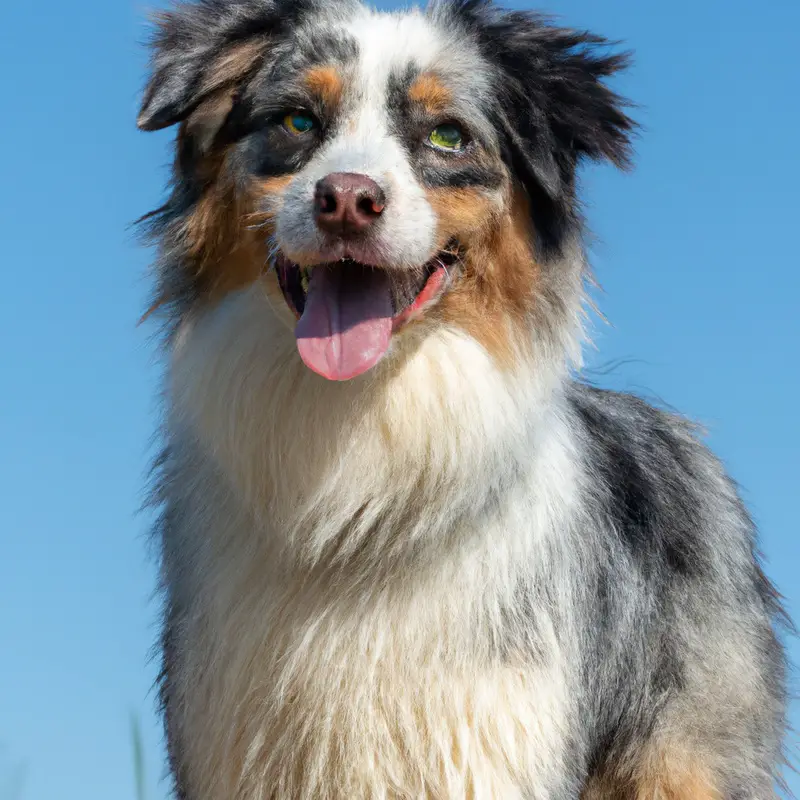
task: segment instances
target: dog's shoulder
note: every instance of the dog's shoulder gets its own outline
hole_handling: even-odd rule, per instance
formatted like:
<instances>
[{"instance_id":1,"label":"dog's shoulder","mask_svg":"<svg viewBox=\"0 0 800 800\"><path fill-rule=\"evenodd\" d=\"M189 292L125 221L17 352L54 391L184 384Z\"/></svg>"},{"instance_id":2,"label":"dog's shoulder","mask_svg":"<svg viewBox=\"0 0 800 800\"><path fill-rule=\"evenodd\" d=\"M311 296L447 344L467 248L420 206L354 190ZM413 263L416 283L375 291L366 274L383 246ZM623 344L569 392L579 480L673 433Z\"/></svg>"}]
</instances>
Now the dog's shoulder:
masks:
<instances>
[{"instance_id":1,"label":"dog's shoulder","mask_svg":"<svg viewBox=\"0 0 800 800\"><path fill-rule=\"evenodd\" d=\"M572 382L567 391L568 403L581 447L584 470L597 512L604 516L607 526L635 559L664 567L687 576L714 571L719 559L715 548L723 543L749 555L754 542L753 524L740 498L736 487L720 461L702 440L700 427L684 417L632 394L600 389L582 382Z\"/></svg>"}]
</instances>

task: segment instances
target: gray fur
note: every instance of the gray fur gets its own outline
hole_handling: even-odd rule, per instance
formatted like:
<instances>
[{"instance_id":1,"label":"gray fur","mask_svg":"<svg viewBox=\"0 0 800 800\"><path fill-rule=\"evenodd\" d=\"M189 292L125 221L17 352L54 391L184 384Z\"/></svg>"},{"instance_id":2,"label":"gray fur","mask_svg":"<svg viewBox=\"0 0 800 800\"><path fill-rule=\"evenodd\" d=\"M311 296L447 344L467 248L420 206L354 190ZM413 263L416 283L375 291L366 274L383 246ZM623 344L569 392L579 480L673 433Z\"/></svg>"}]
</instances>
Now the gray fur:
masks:
<instances>
[{"instance_id":1,"label":"gray fur","mask_svg":"<svg viewBox=\"0 0 800 800\"><path fill-rule=\"evenodd\" d=\"M759 565L754 527L734 487L716 458L698 441L692 427L683 420L656 409L637 398L573 383L567 390L574 428L581 440L587 487L587 528L597 532L588 555L594 568L587 573L584 659L587 720L591 720L590 770L602 769L604 762L620 762L661 729L678 726L695 747L718 755L724 780L720 788L724 798L764 798L772 796L786 723L785 657L772 625L784 619L778 597Z\"/></svg>"}]
</instances>

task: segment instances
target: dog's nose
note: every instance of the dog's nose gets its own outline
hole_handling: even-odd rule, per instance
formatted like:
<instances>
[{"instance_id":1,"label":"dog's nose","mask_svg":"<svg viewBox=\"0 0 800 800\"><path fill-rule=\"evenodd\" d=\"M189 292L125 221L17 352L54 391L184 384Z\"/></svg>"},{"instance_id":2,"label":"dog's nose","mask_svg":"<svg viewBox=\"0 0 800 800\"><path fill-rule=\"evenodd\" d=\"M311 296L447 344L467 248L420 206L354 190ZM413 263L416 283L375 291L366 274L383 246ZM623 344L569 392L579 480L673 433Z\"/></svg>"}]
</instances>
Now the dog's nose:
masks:
<instances>
[{"instance_id":1,"label":"dog's nose","mask_svg":"<svg viewBox=\"0 0 800 800\"><path fill-rule=\"evenodd\" d=\"M315 194L315 210L317 226L325 233L345 237L353 237L364 233L380 218L386 203L385 193L377 183L366 175L351 173L332 173L317 183Z\"/></svg>"}]
</instances>

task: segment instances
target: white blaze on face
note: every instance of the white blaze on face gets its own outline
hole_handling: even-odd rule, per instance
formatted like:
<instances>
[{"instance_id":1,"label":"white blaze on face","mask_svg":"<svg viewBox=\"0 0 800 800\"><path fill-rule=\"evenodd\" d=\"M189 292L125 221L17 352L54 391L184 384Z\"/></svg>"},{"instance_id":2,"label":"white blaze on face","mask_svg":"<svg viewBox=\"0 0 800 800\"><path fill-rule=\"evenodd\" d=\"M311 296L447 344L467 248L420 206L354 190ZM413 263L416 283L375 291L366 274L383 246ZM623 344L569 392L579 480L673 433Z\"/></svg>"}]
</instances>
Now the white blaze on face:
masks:
<instances>
[{"instance_id":1,"label":"white blaze on face","mask_svg":"<svg viewBox=\"0 0 800 800\"><path fill-rule=\"evenodd\" d=\"M331 250L317 229L314 219L314 190L317 182L331 173L346 172L366 175L376 181L386 193L387 203L374 239L347 254L358 260L395 268L418 268L436 254L436 217L412 169L406 149L391 129L387 93L391 74L403 74L410 65L423 70L443 47L436 31L421 13L386 14L363 9L345 27L342 34L354 38L358 45L359 59L344 100L345 117L339 120L336 133L298 174L286 191L277 218L277 237L279 246L289 259L305 265L331 260L344 254Z\"/></svg>"}]
</instances>

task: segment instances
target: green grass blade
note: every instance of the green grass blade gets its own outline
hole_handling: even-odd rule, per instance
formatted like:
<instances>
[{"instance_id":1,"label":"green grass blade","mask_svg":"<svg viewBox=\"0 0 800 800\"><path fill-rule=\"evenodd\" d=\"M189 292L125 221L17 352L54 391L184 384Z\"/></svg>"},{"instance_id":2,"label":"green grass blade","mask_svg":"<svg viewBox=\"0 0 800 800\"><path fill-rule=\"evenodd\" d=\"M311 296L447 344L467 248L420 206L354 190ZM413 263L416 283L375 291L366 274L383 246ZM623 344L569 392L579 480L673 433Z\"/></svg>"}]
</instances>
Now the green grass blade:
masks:
<instances>
[{"instance_id":1,"label":"green grass blade","mask_svg":"<svg viewBox=\"0 0 800 800\"><path fill-rule=\"evenodd\" d=\"M146 779L144 757L144 749L140 722L138 717L135 713L131 715L131 737L133 750L134 766L135 792L136 800L146 800Z\"/></svg>"}]
</instances>

